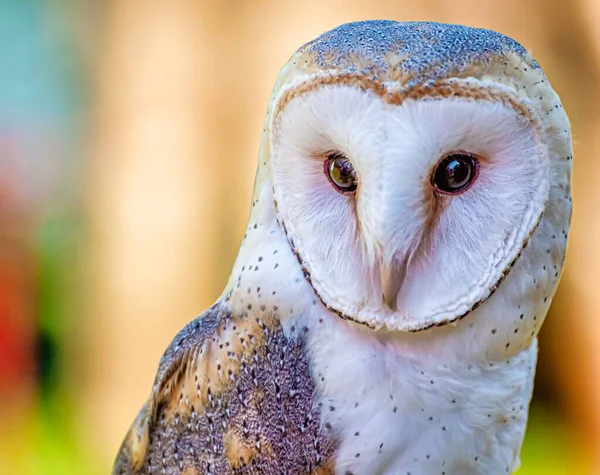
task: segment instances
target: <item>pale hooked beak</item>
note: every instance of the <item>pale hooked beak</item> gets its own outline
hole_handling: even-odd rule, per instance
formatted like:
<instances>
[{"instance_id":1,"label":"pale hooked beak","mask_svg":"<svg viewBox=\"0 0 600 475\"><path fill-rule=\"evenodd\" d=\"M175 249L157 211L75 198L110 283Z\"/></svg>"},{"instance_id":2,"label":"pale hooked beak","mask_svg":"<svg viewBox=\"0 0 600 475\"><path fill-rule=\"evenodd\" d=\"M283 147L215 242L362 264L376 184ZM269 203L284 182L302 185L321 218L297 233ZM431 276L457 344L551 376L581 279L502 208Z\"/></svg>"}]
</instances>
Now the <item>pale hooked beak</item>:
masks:
<instances>
[{"instance_id":1,"label":"pale hooked beak","mask_svg":"<svg viewBox=\"0 0 600 475\"><path fill-rule=\"evenodd\" d=\"M387 264L382 264L380 268L380 276L382 292L382 299L384 306L385 306L392 311L396 311L397 307L397 297L402 284L405 278L408 261L408 256L399 261L393 261Z\"/></svg>"}]
</instances>

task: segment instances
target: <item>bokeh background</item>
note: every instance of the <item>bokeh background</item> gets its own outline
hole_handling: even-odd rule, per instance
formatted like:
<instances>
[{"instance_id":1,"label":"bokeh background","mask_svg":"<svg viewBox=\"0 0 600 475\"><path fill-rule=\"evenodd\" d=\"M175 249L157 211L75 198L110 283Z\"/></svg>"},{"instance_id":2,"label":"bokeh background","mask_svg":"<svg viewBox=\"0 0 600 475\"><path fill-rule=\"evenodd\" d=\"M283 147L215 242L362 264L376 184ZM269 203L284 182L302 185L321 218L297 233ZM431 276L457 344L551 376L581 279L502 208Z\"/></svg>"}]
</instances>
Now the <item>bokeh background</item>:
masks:
<instances>
[{"instance_id":1,"label":"bokeh background","mask_svg":"<svg viewBox=\"0 0 600 475\"><path fill-rule=\"evenodd\" d=\"M532 52L545 69L572 120L575 147L574 212L566 271L541 336L541 353L530 423L522 456L522 474L600 474L600 188L597 181L600 174L600 4L595 0L368 0L111 0L101 1L51 0L4 0L0 2L0 474L107 474L123 435L150 389L158 361L175 332L218 297L237 251L247 219L263 114L278 70L298 46L340 23L361 19L432 20L492 28L513 36Z\"/></svg>"}]
</instances>

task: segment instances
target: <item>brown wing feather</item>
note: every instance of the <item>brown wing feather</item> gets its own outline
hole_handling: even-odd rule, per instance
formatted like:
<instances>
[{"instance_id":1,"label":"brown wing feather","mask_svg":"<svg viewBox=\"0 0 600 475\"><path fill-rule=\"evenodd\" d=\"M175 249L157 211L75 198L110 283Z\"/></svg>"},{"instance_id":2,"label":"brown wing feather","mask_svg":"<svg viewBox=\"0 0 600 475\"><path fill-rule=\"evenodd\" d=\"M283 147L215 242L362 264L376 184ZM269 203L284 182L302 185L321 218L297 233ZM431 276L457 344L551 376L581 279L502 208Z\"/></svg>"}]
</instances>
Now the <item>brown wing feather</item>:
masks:
<instances>
[{"instance_id":1,"label":"brown wing feather","mask_svg":"<svg viewBox=\"0 0 600 475\"><path fill-rule=\"evenodd\" d=\"M184 327L175 338L161 359L151 395L138 414L123 443L114 465L113 474L177 473L198 474L262 473L266 474L295 473L329 470L334 446L332 437L322 433L319 427L319 410L313 403L314 383L310 376L303 339L292 340L285 337L276 316L264 314L247 314L235 316L216 305Z\"/></svg>"}]
</instances>

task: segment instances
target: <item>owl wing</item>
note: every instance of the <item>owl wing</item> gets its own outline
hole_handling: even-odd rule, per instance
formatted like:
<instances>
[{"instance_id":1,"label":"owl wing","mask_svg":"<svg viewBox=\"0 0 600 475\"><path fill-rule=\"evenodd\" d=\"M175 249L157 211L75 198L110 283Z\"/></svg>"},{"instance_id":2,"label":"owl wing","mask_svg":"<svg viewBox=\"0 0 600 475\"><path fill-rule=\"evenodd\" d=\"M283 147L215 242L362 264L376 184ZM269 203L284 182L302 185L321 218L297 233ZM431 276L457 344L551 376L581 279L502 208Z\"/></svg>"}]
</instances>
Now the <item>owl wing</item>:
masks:
<instances>
[{"instance_id":1,"label":"owl wing","mask_svg":"<svg viewBox=\"0 0 600 475\"><path fill-rule=\"evenodd\" d=\"M318 406L313 404L314 390L303 340L294 341L285 337L278 319L270 314L234 315L217 304L184 327L176 336L161 359L152 391L126 436L115 462L112 475L158 473L212 474L247 473L279 474L284 473L332 473L334 441L321 433Z\"/></svg>"}]
</instances>

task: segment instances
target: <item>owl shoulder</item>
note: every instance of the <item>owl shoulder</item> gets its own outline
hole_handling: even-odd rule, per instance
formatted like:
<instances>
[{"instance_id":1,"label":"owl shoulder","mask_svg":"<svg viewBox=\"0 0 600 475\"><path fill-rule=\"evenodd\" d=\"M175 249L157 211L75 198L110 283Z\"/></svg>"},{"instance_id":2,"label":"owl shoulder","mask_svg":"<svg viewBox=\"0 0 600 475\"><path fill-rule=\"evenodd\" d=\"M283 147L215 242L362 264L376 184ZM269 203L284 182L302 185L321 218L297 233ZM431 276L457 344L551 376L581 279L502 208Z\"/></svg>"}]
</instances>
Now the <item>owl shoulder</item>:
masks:
<instances>
[{"instance_id":1,"label":"owl shoulder","mask_svg":"<svg viewBox=\"0 0 600 475\"><path fill-rule=\"evenodd\" d=\"M281 463L314 468L324 466L334 445L320 435L318 417L314 417L313 402L314 387L302 342L286 339L277 316L268 313L234 315L219 302L184 327L175 337L161 359L151 394L132 425L122 445L114 466L113 474L151 473L172 470L190 475L198 473L229 473L247 466L261 469L261 473L281 473ZM306 444L296 444L305 439Z\"/></svg>"}]
</instances>

